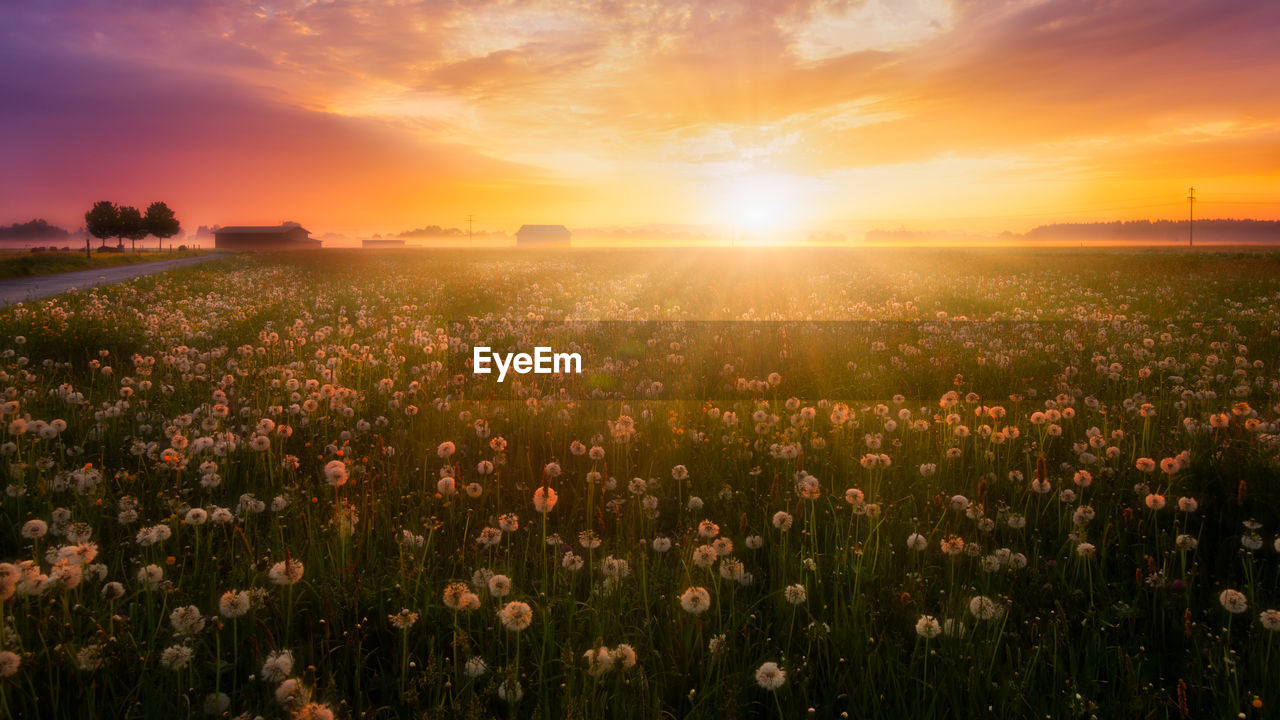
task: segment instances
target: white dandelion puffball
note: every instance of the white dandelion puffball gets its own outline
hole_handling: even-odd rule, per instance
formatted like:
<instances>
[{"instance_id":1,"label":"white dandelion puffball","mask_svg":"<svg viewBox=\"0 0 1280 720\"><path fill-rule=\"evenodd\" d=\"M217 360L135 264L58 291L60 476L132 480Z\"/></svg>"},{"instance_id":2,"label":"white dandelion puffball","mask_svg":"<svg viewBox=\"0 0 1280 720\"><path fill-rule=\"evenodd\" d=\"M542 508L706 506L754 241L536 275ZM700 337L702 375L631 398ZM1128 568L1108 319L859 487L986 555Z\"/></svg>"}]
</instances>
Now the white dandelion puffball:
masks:
<instances>
[{"instance_id":1,"label":"white dandelion puffball","mask_svg":"<svg viewBox=\"0 0 1280 720\"><path fill-rule=\"evenodd\" d=\"M268 572L268 577L271 582L276 585L283 586L296 584L302 579L304 572L304 567L302 563L296 560L289 559L275 563Z\"/></svg>"},{"instance_id":2,"label":"white dandelion puffball","mask_svg":"<svg viewBox=\"0 0 1280 720\"><path fill-rule=\"evenodd\" d=\"M770 691L775 691L785 683L786 677L786 672L779 667L777 663L773 662L764 662L755 673L755 678L758 685L763 689Z\"/></svg>"},{"instance_id":3,"label":"white dandelion puffball","mask_svg":"<svg viewBox=\"0 0 1280 720\"><path fill-rule=\"evenodd\" d=\"M793 518L790 514L784 511L778 511L772 518L772 525L777 529L785 532L792 526Z\"/></svg>"},{"instance_id":4,"label":"white dandelion puffball","mask_svg":"<svg viewBox=\"0 0 1280 720\"><path fill-rule=\"evenodd\" d=\"M336 488L346 484L349 478L348 472L345 463L341 460L333 460L326 464L324 468L324 475L326 483Z\"/></svg>"},{"instance_id":5,"label":"white dandelion puffball","mask_svg":"<svg viewBox=\"0 0 1280 720\"><path fill-rule=\"evenodd\" d=\"M971 599L969 603L969 610L978 620L993 620L999 618L1003 613L1003 607L996 601L988 597L979 595Z\"/></svg>"},{"instance_id":6,"label":"white dandelion puffball","mask_svg":"<svg viewBox=\"0 0 1280 720\"><path fill-rule=\"evenodd\" d=\"M21 657L14 652L6 650L7 651L0 651L0 678L5 678L13 676L19 670L21 663Z\"/></svg>"},{"instance_id":7,"label":"white dandelion puffball","mask_svg":"<svg viewBox=\"0 0 1280 720\"><path fill-rule=\"evenodd\" d=\"M1271 609L1260 612L1259 620L1263 628L1271 632L1280 631L1280 610Z\"/></svg>"},{"instance_id":8,"label":"white dandelion puffball","mask_svg":"<svg viewBox=\"0 0 1280 720\"><path fill-rule=\"evenodd\" d=\"M534 491L533 502L536 511L542 513L546 513L553 509L557 503L558 499L556 491L549 487L543 486Z\"/></svg>"},{"instance_id":9,"label":"white dandelion puffball","mask_svg":"<svg viewBox=\"0 0 1280 720\"><path fill-rule=\"evenodd\" d=\"M262 678L269 682L281 682L292 673L294 662L292 653L287 650L270 653L263 662L261 673Z\"/></svg>"},{"instance_id":10,"label":"white dandelion puffball","mask_svg":"<svg viewBox=\"0 0 1280 720\"><path fill-rule=\"evenodd\" d=\"M511 580L505 575L497 574L488 579L487 585L490 595L494 597L504 597L510 593L511 589Z\"/></svg>"},{"instance_id":11,"label":"white dandelion puffball","mask_svg":"<svg viewBox=\"0 0 1280 720\"><path fill-rule=\"evenodd\" d=\"M680 602L683 609L687 612L694 615L698 615L706 611L710 605L710 596L708 591L701 587L689 587L680 597Z\"/></svg>"},{"instance_id":12,"label":"white dandelion puffball","mask_svg":"<svg viewBox=\"0 0 1280 720\"><path fill-rule=\"evenodd\" d=\"M513 601L506 604L497 614L503 626L510 631L519 632L525 629L532 623L532 608L527 604L520 601Z\"/></svg>"},{"instance_id":13,"label":"white dandelion puffball","mask_svg":"<svg viewBox=\"0 0 1280 720\"><path fill-rule=\"evenodd\" d=\"M251 602L249 593L245 591L235 591L233 590L223 593L219 600L218 605L220 615L227 618L236 618L245 615L249 610L251 606Z\"/></svg>"},{"instance_id":14,"label":"white dandelion puffball","mask_svg":"<svg viewBox=\"0 0 1280 720\"><path fill-rule=\"evenodd\" d=\"M798 605L807 601L807 591L804 585L798 584L793 584L784 589L784 596L787 602L793 605Z\"/></svg>"},{"instance_id":15,"label":"white dandelion puffball","mask_svg":"<svg viewBox=\"0 0 1280 720\"><path fill-rule=\"evenodd\" d=\"M464 673L470 678L476 678L482 676L488 671L488 666L481 657L477 656L469 659L464 666Z\"/></svg>"},{"instance_id":16,"label":"white dandelion puffball","mask_svg":"<svg viewBox=\"0 0 1280 720\"><path fill-rule=\"evenodd\" d=\"M497 693L500 698L506 702L513 704L518 702L523 698L524 692L520 682L512 678L507 680L498 687Z\"/></svg>"},{"instance_id":17,"label":"white dandelion puffball","mask_svg":"<svg viewBox=\"0 0 1280 720\"><path fill-rule=\"evenodd\" d=\"M1224 589L1219 596L1219 601L1224 609L1233 614L1240 614L1245 612L1248 608L1248 602L1246 596L1239 591L1232 589Z\"/></svg>"},{"instance_id":18,"label":"white dandelion puffball","mask_svg":"<svg viewBox=\"0 0 1280 720\"><path fill-rule=\"evenodd\" d=\"M937 637L942 633L942 629L941 625L935 617L928 615L922 615L916 623L915 628L917 635L925 639L932 639Z\"/></svg>"}]
</instances>

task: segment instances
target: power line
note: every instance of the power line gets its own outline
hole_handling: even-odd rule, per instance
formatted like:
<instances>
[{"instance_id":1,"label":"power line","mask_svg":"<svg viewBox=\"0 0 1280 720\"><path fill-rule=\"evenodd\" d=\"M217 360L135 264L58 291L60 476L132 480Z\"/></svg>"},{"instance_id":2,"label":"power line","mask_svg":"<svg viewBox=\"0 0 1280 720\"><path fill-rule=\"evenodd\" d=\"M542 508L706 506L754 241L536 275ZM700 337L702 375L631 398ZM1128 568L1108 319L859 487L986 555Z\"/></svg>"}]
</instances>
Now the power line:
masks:
<instances>
[{"instance_id":1,"label":"power line","mask_svg":"<svg viewBox=\"0 0 1280 720\"><path fill-rule=\"evenodd\" d=\"M1194 204L1195 200L1194 191L1194 187L1191 187L1187 198L1189 203L1189 247L1193 246L1194 218Z\"/></svg>"}]
</instances>

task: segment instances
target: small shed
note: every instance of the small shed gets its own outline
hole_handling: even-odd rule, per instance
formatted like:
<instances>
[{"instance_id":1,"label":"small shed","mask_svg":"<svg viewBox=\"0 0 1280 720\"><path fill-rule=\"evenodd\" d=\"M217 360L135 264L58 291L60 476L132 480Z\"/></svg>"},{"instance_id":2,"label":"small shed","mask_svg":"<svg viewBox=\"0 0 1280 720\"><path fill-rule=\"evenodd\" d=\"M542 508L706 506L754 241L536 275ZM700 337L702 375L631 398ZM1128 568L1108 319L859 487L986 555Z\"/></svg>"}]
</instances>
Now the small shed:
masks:
<instances>
[{"instance_id":1,"label":"small shed","mask_svg":"<svg viewBox=\"0 0 1280 720\"><path fill-rule=\"evenodd\" d=\"M362 240L362 247L366 249L397 248L402 248L406 247L406 240L402 238L367 238Z\"/></svg>"},{"instance_id":2,"label":"small shed","mask_svg":"<svg viewBox=\"0 0 1280 720\"><path fill-rule=\"evenodd\" d=\"M571 239L571 233L564 225L523 225L516 233L516 246L521 247L569 247Z\"/></svg>"}]
</instances>

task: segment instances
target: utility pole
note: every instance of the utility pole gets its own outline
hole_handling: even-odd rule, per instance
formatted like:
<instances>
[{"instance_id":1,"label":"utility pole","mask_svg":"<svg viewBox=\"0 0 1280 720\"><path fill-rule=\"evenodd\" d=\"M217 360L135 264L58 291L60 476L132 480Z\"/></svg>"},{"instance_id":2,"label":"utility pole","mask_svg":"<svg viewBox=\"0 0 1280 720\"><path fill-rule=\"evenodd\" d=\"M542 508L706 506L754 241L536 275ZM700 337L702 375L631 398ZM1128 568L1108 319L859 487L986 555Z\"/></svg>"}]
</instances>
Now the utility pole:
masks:
<instances>
[{"instance_id":1,"label":"utility pole","mask_svg":"<svg viewBox=\"0 0 1280 720\"><path fill-rule=\"evenodd\" d=\"M1194 192L1194 187L1191 187L1187 198L1189 202L1189 247L1193 247L1194 214L1194 203L1195 199Z\"/></svg>"},{"instance_id":2,"label":"utility pole","mask_svg":"<svg viewBox=\"0 0 1280 720\"><path fill-rule=\"evenodd\" d=\"M472 225L473 215L469 214L468 216L468 239L469 245L472 244Z\"/></svg>"}]
</instances>

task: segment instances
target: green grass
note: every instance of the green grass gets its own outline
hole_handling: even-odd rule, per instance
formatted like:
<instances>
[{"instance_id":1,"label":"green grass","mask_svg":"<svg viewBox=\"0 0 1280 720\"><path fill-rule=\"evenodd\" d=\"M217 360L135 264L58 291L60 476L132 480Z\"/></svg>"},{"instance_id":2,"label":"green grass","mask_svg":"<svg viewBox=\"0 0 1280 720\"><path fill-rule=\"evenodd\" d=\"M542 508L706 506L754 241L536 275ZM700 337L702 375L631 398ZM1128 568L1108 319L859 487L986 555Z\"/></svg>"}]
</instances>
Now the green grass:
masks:
<instances>
[{"instance_id":1,"label":"green grass","mask_svg":"<svg viewBox=\"0 0 1280 720\"><path fill-rule=\"evenodd\" d=\"M208 699L225 695L230 717L324 717L314 702L344 718L670 718L1268 717L1280 703L1280 657L1262 611L1280 607L1280 320L1277 254L1083 251L757 250L341 253L235 257L0 311L0 488L0 560L28 574L0 604L0 647L22 663L0 682L0 710L14 717L199 718ZM583 377L522 376L500 384L467 371L470 346L580 348ZM594 674L584 652L629 645L637 664ZM496 614L510 600L530 605L532 624L514 632ZM478 609L458 611L445 604L446 587L458 581L476 594ZM219 599L237 590L251 593L247 615L222 614ZM709 568L696 563L711 534L733 542ZM754 678L764 662L779 663L787 679L771 692ZM280 678L264 679L264 660L288 650L295 662ZM705 587L711 606L697 615L682 609L681 594ZM512 513L519 523L490 548L476 540ZM171 613L192 605L204 626L185 635ZM915 631L925 615L961 630L926 638ZM275 584L273 566L302 563L297 584ZM554 509L541 515L532 497L545 484L559 495ZM1224 590L1242 592L1248 610L1232 615L1219 601ZM993 599L1000 616L983 620L970 609L977 596ZM509 577L510 595L491 596L486 571ZM524 699L507 703L498 690L518 681ZM349 480L328 484L325 466L337 462ZM138 578L152 564L164 575L154 587ZM37 538L22 532L35 519L53 528ZM190 660L176 669L164 659L189 650ZM392 622L405 610L418 618L407 629Z\"/></svg>"},{"instance_id":2,"label":"green grass","mask_svg":"<svg viewBox=\"0 0 1280 720\"><path fill-rule=\"evenodd\" d=\"M6 251L0 252L0 279L37 276L150 262L200 256L204 252L196 250L185 251L95 254L89 259L83 253L71 252L48 252Z\"/></svg>"}]
</instances>

